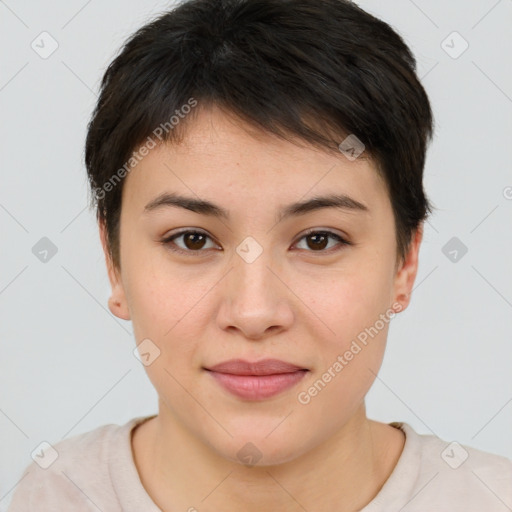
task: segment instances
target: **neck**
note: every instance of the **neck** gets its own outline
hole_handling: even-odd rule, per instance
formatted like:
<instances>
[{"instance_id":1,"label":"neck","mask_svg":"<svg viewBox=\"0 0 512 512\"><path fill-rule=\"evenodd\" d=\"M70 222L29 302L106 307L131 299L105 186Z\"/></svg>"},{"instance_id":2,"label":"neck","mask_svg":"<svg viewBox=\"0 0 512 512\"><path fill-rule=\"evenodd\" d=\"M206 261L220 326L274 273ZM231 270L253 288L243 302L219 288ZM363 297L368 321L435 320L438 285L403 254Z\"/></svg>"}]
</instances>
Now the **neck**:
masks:
<instances>
[{"instance_id":1,"label":"neck","mask_svg":"<svg viewBox=\"0 0 512 512\"><path fill-rule=\"evenodd\" d=\"M341 429L314 449L288 462L279 465L249 467L229 461L204 444L183 427L161 403L159 415L141 426L133 437L134 458L142 483L151 497L162 510L243 511L279 510L285 512L302 512L306 510L325 510L352 511L361 509L373 499L391 473L403 448L404 436L400 431L390 426L367 419L364 403Z\"/></svg>"}]
</instances>

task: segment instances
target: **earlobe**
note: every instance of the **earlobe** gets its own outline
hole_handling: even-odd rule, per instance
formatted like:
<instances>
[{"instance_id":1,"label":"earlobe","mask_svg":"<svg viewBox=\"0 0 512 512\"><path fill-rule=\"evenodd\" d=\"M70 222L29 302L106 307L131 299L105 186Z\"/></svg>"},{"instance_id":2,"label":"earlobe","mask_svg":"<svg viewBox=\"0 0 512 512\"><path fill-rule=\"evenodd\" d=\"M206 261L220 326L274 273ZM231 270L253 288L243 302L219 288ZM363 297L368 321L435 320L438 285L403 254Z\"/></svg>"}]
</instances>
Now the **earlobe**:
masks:
<instances>
[{"instance_id":1,"label":"earlobe","mask_svg":"<svg viewBox=\"0 0 512 512\"><path fill-rule=\"evenodd\" d=\"M131 318L130 314L125 302L121 302L120 300L116 299L114 291L113 291L111 296L108 301L108 307L112 314L119 318L126 320L130 320Z\"/></svg>"},{"instance_id":2,"label":"earlobe","mask_svg":"<svg viewBox=\"0 0 512 512\"><path fill-rule=\"evenodd\" d=\"M407 253L397 272L395 277L394 296L394 301L391 307L397 313L406 309L409 304L413 287L417 273L419 260L419 252L423 234L423 224L422 222L414 233Z\"/></svg>"},{"instance_id":3,"label":"earlobe","mask_svg":"<svg viewBox=\"0 0 512 512\"><path fill-rule=\"evenodd\" d=\"M101 242L105 258L108 276L111 287L111 295L108 301L108 307L112 314L119 318L126 320L130 320L131 318L127 303L125 292L120 273L114 266L108 250L106 228L103 222L99 220L99 229Z\"/></svg>"}]
</instances>

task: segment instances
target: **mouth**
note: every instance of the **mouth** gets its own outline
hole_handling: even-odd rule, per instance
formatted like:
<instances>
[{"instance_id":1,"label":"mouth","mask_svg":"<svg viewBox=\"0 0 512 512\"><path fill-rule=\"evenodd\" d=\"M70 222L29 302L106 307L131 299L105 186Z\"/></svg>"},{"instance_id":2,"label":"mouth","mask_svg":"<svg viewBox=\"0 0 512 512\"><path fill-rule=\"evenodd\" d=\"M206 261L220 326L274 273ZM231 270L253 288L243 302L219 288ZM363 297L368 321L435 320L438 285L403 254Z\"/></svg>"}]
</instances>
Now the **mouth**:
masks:
<instances>
[{"instance_id":1,"label":"mouth","mask_svg":"<svg viewBox=\"0 0 512 512\"><path fill-rule=\"evenodd\" d=\"M240 398L248 400L263 400L279 394L299 383L309 370L299 366L276 359L267 359L256 362L251 362L240 359L226 361L205 369L223 389Z\"/></svg>"}]
</instances>

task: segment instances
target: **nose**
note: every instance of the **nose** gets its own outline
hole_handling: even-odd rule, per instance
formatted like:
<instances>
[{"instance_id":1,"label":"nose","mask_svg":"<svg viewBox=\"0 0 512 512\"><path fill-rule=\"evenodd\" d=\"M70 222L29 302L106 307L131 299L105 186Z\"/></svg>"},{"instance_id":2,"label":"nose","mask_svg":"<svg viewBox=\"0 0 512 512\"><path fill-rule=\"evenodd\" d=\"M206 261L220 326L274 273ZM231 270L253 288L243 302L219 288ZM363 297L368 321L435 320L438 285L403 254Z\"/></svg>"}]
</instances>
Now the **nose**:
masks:
<instances>
[{"instance_id":1,"label":"nose","mask_svg":"<svg viewBox=\"0 0 512 512\"><path fill-rule=\"evenodd\" d=\"M250 340L262 340L275 335L290 328L293 322L294 316L291 300L293 295L288 288L282 272L271 258L271 251L264 251L255 261L247 262L237 254L233 259L232 268L223 281L221 292L221 304L218 311L217 322L221 329L236 332Z\"/></svg>"}]
</instances>

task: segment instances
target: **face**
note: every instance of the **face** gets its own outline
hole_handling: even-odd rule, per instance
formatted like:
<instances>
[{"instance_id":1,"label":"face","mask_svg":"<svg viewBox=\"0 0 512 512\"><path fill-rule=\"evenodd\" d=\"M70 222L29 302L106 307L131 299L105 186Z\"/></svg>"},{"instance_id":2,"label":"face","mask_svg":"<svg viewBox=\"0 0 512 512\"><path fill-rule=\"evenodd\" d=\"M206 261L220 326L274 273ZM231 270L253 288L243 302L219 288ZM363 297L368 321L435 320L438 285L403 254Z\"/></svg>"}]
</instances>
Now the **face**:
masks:
<instances>
[{"instance_id":1,"label":"face","mask_svg":"<svg viewBox=\"0 0 512 512\"><path fill-rule=\"evenodd\" d=\"M229 460L240 461L249 442L263 455L258 464L274 464L289 461L325 442L347 427L364 407L364 399L382 362L389 323L395 313L406 307L416 271L421 231L417 234L406 260L396 268L396 243L393 214L386 188L369 159L350 160L343 154L331 154L309 147L301 147L255 131L214 108L199 112L181 144L156 146L128 175L123 188L120 236L121 272L108 271L112 286L111 311L121 318L132 320L137 345L143 341L147 373L159 395L161 416ZM326 196L332 203L310 200Z\"/></svg>"}]
</instances>

